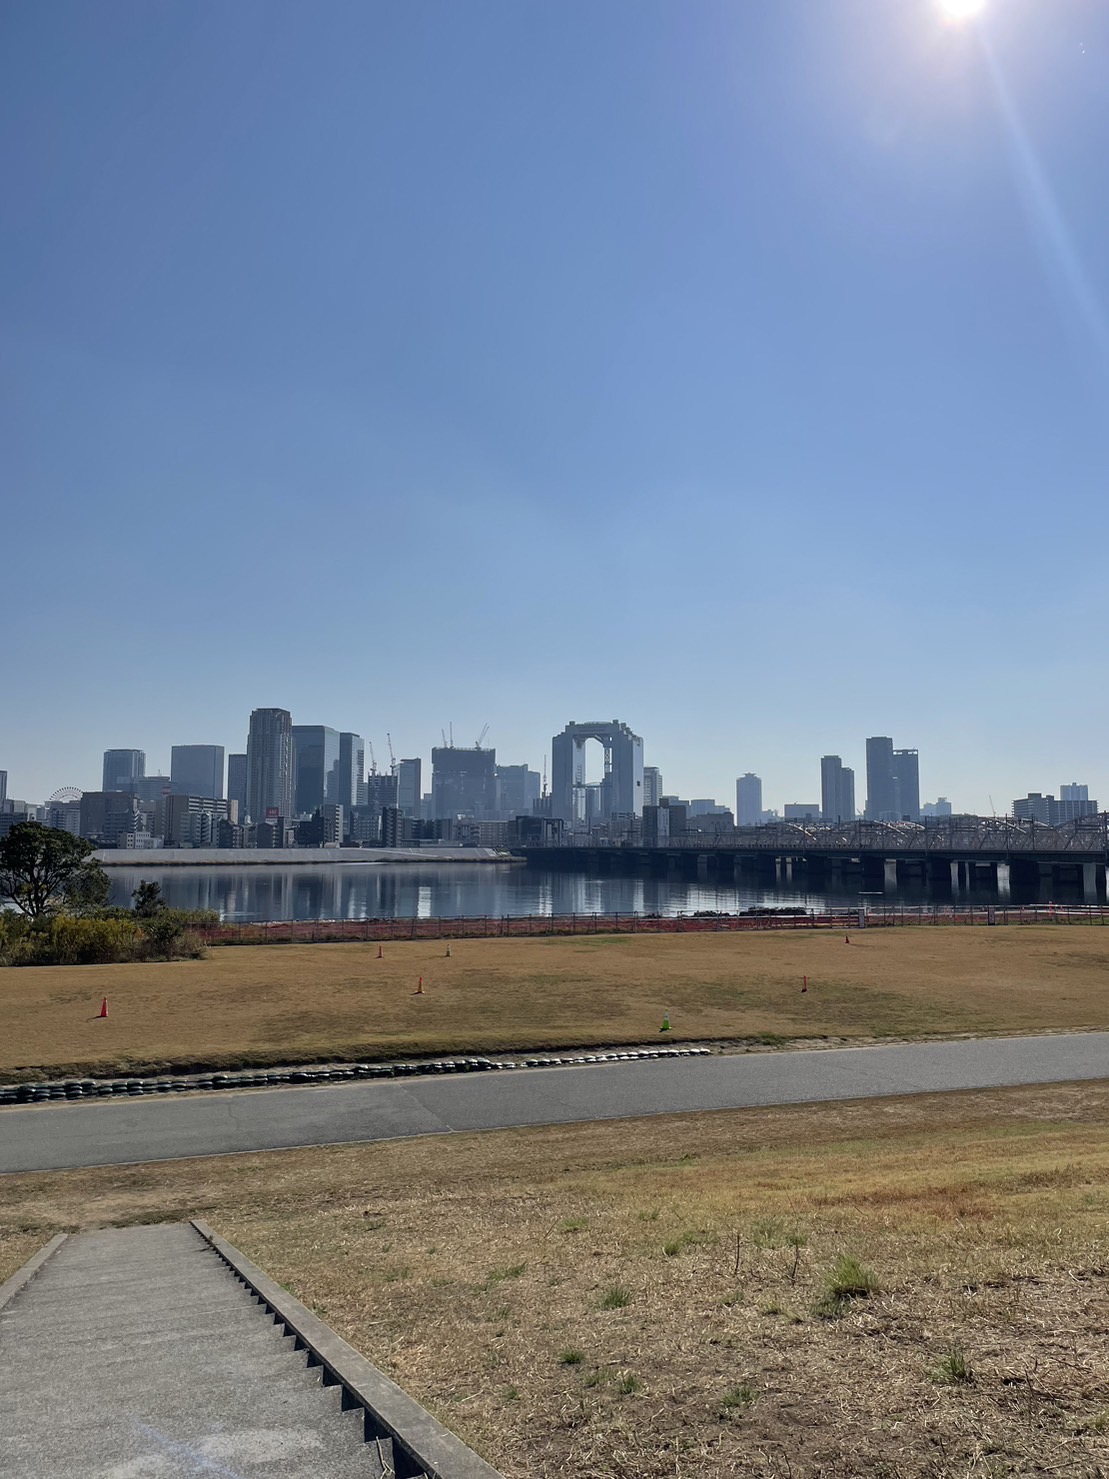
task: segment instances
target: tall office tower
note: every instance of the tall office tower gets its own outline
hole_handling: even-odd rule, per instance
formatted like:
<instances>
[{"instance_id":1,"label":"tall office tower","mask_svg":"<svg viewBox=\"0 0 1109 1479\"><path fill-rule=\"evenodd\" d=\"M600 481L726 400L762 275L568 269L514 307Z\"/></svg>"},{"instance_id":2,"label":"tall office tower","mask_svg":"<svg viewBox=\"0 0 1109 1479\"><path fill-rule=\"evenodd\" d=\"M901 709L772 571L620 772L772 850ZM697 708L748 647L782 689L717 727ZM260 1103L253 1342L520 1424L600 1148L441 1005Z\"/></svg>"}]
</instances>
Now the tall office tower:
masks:
<instances>
[{"instance_id":1,"label":"tall office tower","mask_svg":"<svg viewBox=\"0 0 1109 1479\"><path fill-rule=\"evenodd\" d=\"M736 780L736 827L759 825L762 819L762 783L758 775L748 772Z\"/></svg>"},{"instance_id":2,"label":"tall office tower","mask_svg":"<svg viewBox=\"0 0 1109 1479\"><path fill-rule=\"evenodd\" d=\"M853 821L855 816L854 770L844 766L839 756L826 756L821 758L821 818L827 823L841 823Z\"/></svg>"},{"instance_id":3,"label":"tall office tower","mask_svg":"<svg viewBox=\"0 0 1109 1479\"><path fill-rule=\"evenodd\" d=\"M292 725L294 790L294 809L296 815L311 815L319 807L336 801L339 782L339 733L329 726L311 725Z\"/></svg>"},{"instance_id":4,"label":"tall office tower","mask_svg":"<svg viewBox=\"0 0 1109 1479\"><path fill-rule=\"evenodd\" d=\"M920 821L920 800L918 751L914 749L894 750L894 770L897 820Z\"/></svg>"},{"instance_id":5,"label":"tall office tower","mask_svg":"<svg viewBox=\"0 0 1109 1479\"><path fill-rule=\"evenodd\" d=\"M1089 798L1088 785L1075 783L1060 785L1060 796L1056 811L1057 822L1071 821L1079 817L1096 815L1098 810L1097 802Z\"/></svg>"},{"instance_id":6,"label":"tall office tower","mask_svg":"<svg viewBox=\"0 0 1109 1479\"><path fill-rule=\"evenodd\" d=\"M1084 802L1089 800L1088 785L1075 782L1070 784L1061 784L1060 789L1060 802ZM4 792L0 789L0 799L3 799Z\"/></svg>"},{"instance_id":7,"label":"tall office tower","mask_svg":"<svg viewBox=\"0 0 1109 1479\"><path fill-rule=\"evenodd\" d=\"M334 804L344 806L348 815L351 808L360 803L365 772L365 747L363 737L350 732L341 732L339 736L338 781Z\"/></svg>"},{"instance_id":8,"label":"tall office tower","mask_svg":"<svg viewBox=\"0 0 1109 1479\"><path fill-rule=\"evenodd\" d=\"M520 815L532 816L535 802L539 800L541 781L540 774L525 765L497 765L496 770L496 810L500 818L510 820Z\"/></svg>"},{"instance_id":9,"label":"tall office tower","mask_svg":"<svg viewBox=\"0 0 1109 1479\"><path fill-rule=\"evenodd\" d=\"M238 819L241 824L248 814L247 757L245 753L232 753L227 756L227 801L238 803Z\"/></svg>"},{"instance_id":10,"label":"tall office tower","mask_svg":"<svg viewBox=\"0 0 1109 1479\"><path fill-rule=\"evenodd\" d=\"M6 802L7 796L7 785L8 775L6 770L0 770L0 808Z\"/></svg>"},{"instance_id":11,"label":"tall office tower","mask_svg":"<svg viewBox=\"0 0 1109 1479\"><path fill-rule=\"evenodd\" d=\"M142 750L120 749L104 751L103 766L102 788L103 792L121 792L133 795L136 783L145 776L145 754Z\"/></svg>"},{"instance_id":12,"label":"tall office tower","mask_svg":"<svg viewBox=\"0 0 1109 1479\"><path fill-rule=\"evenodd\" d=\"M247 748L247 811L252 822L261 824L276 818L289 819L293 816L293 746L291 713L285 709L267 708L253 711L250 718Z\"/></svg>"},{"instance_id":13,"label":"tall office tower","mask_svg":"<svg viewBox=\"0 0 1109 1479\"><path fill-rule=\"evenodd\" d=\"M419 757L399 760L397 771L398 786L397 799L397 807L401 815L417 819L421 818L422 776L422 762Z\"/></svg>"},{"instance_id":14,"label":"tall office tower","mask_svg":"<svg viewBox=\"0 0 1109 1479\"><path fill-rule=\"evenodd\" d=\"M866 767L867 793L865 811L866 818L872 820L897 820L899 816L897 789L894 761L893 740L889 737L871 737L866 739Z\"/></svg>"},{"instance_id":15,"label":"tall office tower","mask_svg":"<svg viewBox=\"0 0 1109 1479\"><path fill-rule=\"evenodd\" d=\"M607 821L611 816L641 817L643 802L643 740L620 720L568 724L564 730L552 738L552 814L561 818L569 826L579 826L585 823L589 784L586 780L584 745L591 739L600 742L604 752L604 769L595 816L598 821Z\"/></svg>"},{"instance_id":16,"label":"tall office tower","mask_svg":"<svg viewBox=\"0 0 1109 1479\"><path fill-rule=\"evenodd\" d=\"M654 766L645 766L643 774L643 788L644 806L648 805L657 807L663 792L663 782L659 768Z\"/></svg>"},{"instance_id":17,"label":"tall office tower","mask_svg":"<svg viewBox=\"0 0 1109 1479\"><path fill-rule=\"evenodd\" d=\"M171 786L174 794L214 799L224 799L224 747L216 745L183 745L171 747Z\"/></svg>"},{"instance_id":18,"label":"tall office tower","mask_svg":"<svg viewBox=\"0 0 1109 1479\"><path fill-rule=\"evenodd\" d=\"M81 836L102 846L115 847L126 834L137 832L140 828L139 804L133 795L120 791L110 792L84 792L79 802L79 823Z\"/></svg>"},{"instance_id":19,"label":"tall office tower","mask_svg":"<svg viewBox=\"0 0 1109 1479\"><path fill-rule=\"evenodd\" d=\"M432 750L432 794L434 819L448 819L463 816L479 820L494 819L496 807L496 750L449 746Z\"/></svg>"}]
</instances>

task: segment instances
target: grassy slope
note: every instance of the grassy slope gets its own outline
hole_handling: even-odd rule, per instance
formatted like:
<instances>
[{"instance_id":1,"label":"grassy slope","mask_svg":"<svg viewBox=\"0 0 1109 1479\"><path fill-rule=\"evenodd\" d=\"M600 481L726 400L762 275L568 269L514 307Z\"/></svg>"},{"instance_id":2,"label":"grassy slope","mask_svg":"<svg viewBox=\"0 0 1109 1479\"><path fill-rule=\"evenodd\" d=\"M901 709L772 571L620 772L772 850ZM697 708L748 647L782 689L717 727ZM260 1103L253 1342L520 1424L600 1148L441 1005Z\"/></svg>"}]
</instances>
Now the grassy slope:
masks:
<instances>
[{"instance_id":1,"label":"grassy slope","mask_svg":"<svg viewBox=\"0 0 1109 1479\"><path fill-rule=\"evenodd\" d=\"M669 1009L676 1038L907 1036L1106 1027L1109 932L1094 927L911 928L853 932L850 946L835 932L454 941L448 959L440 942L390 943L379 961L375 945L351 944L221 948L199 962L0 970L6 1026L0 1044L0 1073L36 1067L112 1069L113 1064L217 1065L337 1056L353 1057L639 1041L656 1037L663 1012ZM106 993L110 1016L102 1022L95 1015ZM427 994L412 994L422 974Z\"/></svg>"},{"instance_id":2,"label":"grassy slope","mask_svg":"<svg viewBox=\"0 0 1109 1479\"><path fill-rule=\"evenodd\" d=\"M908 1479L1047 1473L1092 1479L1109 1465L1109 1084L1084 1084L435 1138L378 1145L0 1179L0 1277L57 1228L201 1214L315 1308L514 1479L561 1474L634 1479L728 1475ZM828 1272L843 1252L872 1269L881 1290L830 1320L815 1314ZM955 1346L973 1371L971 1382L941 1380Z\"/></svg>"}]
</instances>

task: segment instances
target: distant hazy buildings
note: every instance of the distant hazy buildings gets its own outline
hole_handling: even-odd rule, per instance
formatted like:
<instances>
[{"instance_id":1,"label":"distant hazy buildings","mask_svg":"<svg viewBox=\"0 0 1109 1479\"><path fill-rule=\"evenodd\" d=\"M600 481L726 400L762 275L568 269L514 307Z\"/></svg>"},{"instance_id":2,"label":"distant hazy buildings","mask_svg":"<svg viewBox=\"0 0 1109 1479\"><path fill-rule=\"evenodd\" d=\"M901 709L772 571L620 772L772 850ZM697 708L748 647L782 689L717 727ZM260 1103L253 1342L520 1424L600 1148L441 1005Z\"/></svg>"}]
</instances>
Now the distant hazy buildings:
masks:
<instances>
[{"instance_id":1,"label":"distant hazy buildings","mask_svg":"<svg viewBox=\"0 0 1109 1479\"><path fill-rule=\"evenodd\" d=\"M748 772L736 780L736 803L735 818L737 827L757 826L763 820L762 781L757 775Z\"/></svg>"},{"instance_id":2,"label":"distant hazy buildings","mask_svg":"<svg viewBox=\"0 0 1109 1479\"><path fill-rule=\"evenodd\" d=\"M225 747L217 745L176 745L171 748L170 780L173 791L180 795L223 799Z\"/></svg>"},{"instance_id":3,"label":"distant hazy buildings","mask_svg":"<svg viewBox=\"0 0 1109 1479\"><path fill-rule=\"evenodd\" d=\"M495 819L497 798L495 749L446 746L432 749L432 806L435 819L471 818L478 821Z\"/></svg>"},{"instance_id":4,"label":"distant hazy buildings","mask_svg":"<svg viewBox=\"0 0 1109 1479\"><path fill-rule=\"evenodd\" d=\"M820 821L821 817L821 809L820 804L814 801L802 803L786 803L784 809L784 821L810 822Z\"/></svg>"},{"instance_id":5,"label":"distant hazy buildings","mask_svg":"<svg viewBox=\"0 0 1109 1479\"><path fill-rule=\"evenodd\" d=\"M828 755L821 758L821 816L824 821L833 824L840 824L853 821L855 817L855 778L853 769L844 766L841 757L836 755Z\"/></svg>"},{"instance_id":6,"label":"distant hazy buildings","mask_svg":"<svg viewBox=\"0 0 1109 1479\"><path fill-rule=\"evenodd\" d=\"M920 820L918 752L914 749L895 750L890 737L870 737L866 741L867 796L865 814L868 819L883 821Z\"/></svg>"},{"instance_id":7,"label":"distant hazy buildings","mask_svg":"<svg viewBox=\"0 0 1109 1479\"><path fill-rule=\"evenodd\" d=\"M501 819L509 819L522 815L530 816L540 796L541 778L539 773L531 769L525 764L515 765L497 765L495 773L496 781L496 812Z\"/></svg>"},{"instance_id":8,"label":"distant hazy buildings","mask_svg":"<svg viewBox=\"0 0 1109 1479\"><path fill-rule=\"evenodd\" d=\"M1074 783L1061 787L1058 801L1053 794L1030 793L1025 797L1012 801L1012 816L1019 820L1029 820L1048 825L1054 826L1085 816L1097 815L1098 803L1088 798L1088 786Z\"/></svg>"},{"instance_id":9,"label":"distant hazy buildings","mask_svg":"<svg viewBox=\"0 0 1109 1479\"><path fill-rule=\"evenodd\" d=\"M654 766L645 766L643 773L643 801L644 807L650 806L657 807L663 793L663 781L659 768Z\"/></svg>"},{"instance_id":10,"label":"distant hazy buildings","mask_svg":"<svg viewBox=\"0 0 1109 1479\"><path fill-rule=\"evenodd\" d=\"M952 803L946 798L941 796L934 802L922 804L922 816L926 818L936 818L951 817L953 813Z\"/></svg>"},{"instance_id":11,"label":"distant hazy buildings","mask_svg":"<svg viewBox=\"0 0 1109 1479\"><path fill-rule=\"evenodd\" d=\"M140 825L139 803L130 792L118 791L85 792L79 801L80 835L102 847L119 847L128 835L138 832Z\"/></svg>"},{"instance_id":12,"label":"distant hazy buildings","mask_svg":"<svg viewBox=\"0 0 1109 1479\"><path fill-rule=\"evenodd\" d=\"M134 795L136 783L145 776L145 754L142 750L132 749L115 749L105 751L103 756L102 785L102 792L122 792Z\"/></svg>"},{"instance_id":13,"label":"distant hazy buildings","mask_svg":"<svg viewBox=\"0 0 1109 1479\"><path fill-rule=\"evenodd\" d=\"M6 770L0 770L0 809L7 802L7 789L8 775Z\"/></svg>"},{"instance_id":14,"label":"distant hazy buildings","mask_svg":"<svg viewBox=\"0 0 1109 1479\"><path fill-rule=\"evenodd\" d=\"M288 710L274 708L255 709L251 714L247 748L247 808L250 819L257 824L270 822L278 818L289 820L294 814L292 719Z\"/></svg>"}]
</instances>

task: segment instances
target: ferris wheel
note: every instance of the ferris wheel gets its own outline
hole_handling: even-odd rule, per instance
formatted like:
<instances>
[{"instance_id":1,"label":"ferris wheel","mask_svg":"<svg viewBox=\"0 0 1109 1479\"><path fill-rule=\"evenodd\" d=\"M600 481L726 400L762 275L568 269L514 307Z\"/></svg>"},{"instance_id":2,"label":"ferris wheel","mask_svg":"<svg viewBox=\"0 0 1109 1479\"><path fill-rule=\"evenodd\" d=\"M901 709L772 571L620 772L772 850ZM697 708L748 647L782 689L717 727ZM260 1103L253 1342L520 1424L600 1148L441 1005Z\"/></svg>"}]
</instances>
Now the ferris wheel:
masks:
<instances>
[{"instance_id":1,"label":"ferris wheel","mask_svg":"<svg viewBox=\"0 0 1109 1479\"><path fill-rule=\"evenodd\" d=\"M55 791L47 800L47 805L79 802L83 796L82 790L69 786L65 786Z\"/></svg>"}]
</instances>

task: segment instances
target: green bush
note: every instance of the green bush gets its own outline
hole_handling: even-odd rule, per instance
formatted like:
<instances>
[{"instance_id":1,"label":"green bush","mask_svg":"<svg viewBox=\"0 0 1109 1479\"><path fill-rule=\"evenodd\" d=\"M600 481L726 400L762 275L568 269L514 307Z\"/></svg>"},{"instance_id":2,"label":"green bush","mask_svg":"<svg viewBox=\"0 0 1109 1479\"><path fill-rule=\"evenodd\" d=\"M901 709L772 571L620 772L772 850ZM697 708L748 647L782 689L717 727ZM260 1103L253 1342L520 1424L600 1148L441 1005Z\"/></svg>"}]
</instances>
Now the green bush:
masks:
<instances>
[{"instance_id":1,"label":"green bush","mask_svg":"<svg viewBox=\"0 0 1109 1479\"><path fill-rule=\"evenodd\" d=\"M200 931L213 917L206 911L161 910L151 918L136 918L132 911L111 909L89 917L63 912L31 919L10 911L0 911L0 966L69 965L120 963L150 959L200 959L207 948Z\"/></svg>"}]
</instances>

